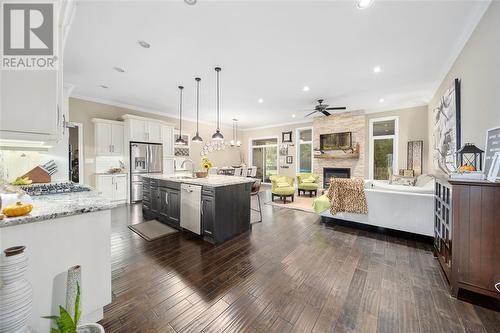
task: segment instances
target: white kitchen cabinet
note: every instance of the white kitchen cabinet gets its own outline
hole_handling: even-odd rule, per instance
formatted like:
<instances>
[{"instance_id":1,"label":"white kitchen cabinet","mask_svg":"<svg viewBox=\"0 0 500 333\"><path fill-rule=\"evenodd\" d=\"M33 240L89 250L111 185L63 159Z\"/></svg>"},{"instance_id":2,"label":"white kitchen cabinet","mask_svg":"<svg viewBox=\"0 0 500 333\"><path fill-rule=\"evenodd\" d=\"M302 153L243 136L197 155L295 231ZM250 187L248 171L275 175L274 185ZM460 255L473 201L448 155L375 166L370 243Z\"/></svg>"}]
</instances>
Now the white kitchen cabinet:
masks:
<instances>
[{"instance_id":1,"label":"white kitchen cabinet","mask_svg":"<svg viewBox=\"0 0 500 333\"><path fill-rule=\"evenodd\" d=\"M169 126L162 126L161 129L162 139L161 143L163 144L163 154L164 158L166 157L170 157L174 156L174 151L173 147L174 147L173 127Z\"/></svg>"},{"instance_id":2,"label":"white kitchen cabinet","mask_svg":"<svg viewBox=\"0 0 500 333\"><path fill-rule=\"evenodd\" d=\"M106 198L114 202L118 203L125 202L127 197L127 178L126 174L122 174L110 175L104 174L106 175L96 175L96 189Z\"/></svg>"},{"instance_id":3,"label":"white kitchen cabinet","mask_svg":"<svg viewBox=\"0 0 500 333\"><path fill-rule=\"evenodd\" d=\"M124 151L124 127L122 122L115 121L103 119L93 118L92 120L95 125L95 138L94 145L95 143L96 156L119 156L123 155Z\"/></svg>"},{"instance_id":4,"label":"white kitchen cabinet","mask_svg":"<svg viewBox=\"0 0 500 333\"><path fill-rule=\"evenodd\" d=\"M58 22L57 65L54 70L2 70L0 74L0 140L19 140L35 142L46 142L52 144L60 141L65 138L67 114L64 109L63 76L64 37L69 30L72 15L75 7L67 1L56 2Z\"/></svg>"},{"instance_id":5,"label":"white kitchen cabinet","mask_svg":"<svg viewBox=\"0 0 500 333\"><path fill-rule=\"evenodd\" d=\"M168 157L163 159L163 174L166 175L173 175L175 172L174 163L174 158L172 157Z\"/></svg>"},{"instance_id":6,"label":"white kitchen cabinet","mask_svg":"<svg viewBox=\"0 0 500 333\"><path fill-rule=\"evenodd\" d=\"M147 140L148 142L157 143L162 143L162 128L161 123L160 123L156 121L151 121L147 122Z\"/></svg>"},{"instance_id":7,"label":"white kitchen cabinet","mask_svg":"<svg viewBox=\"0 0 500 333\"><path fill-rule=\"evenodd\" d=\"M137 119L130 119L129 124L130 131L129 136L129 140L131 141L142 142L146 142L148 141L147 136L147 123L145 120Z\"/></svg>"}]
</instances>

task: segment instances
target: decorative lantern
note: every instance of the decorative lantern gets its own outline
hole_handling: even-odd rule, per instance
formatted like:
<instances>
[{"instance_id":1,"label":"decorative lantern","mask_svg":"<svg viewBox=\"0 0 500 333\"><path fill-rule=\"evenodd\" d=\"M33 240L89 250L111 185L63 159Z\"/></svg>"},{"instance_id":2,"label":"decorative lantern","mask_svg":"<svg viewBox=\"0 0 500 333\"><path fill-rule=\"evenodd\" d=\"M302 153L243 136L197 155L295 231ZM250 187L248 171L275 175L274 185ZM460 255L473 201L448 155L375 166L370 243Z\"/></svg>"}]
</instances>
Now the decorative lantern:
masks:
<instances>
[{"instance_id":1,"label":"decorative lantern","mask_svg":"<svg viewBox=\"0 0 500 333\"><path fill-rule=\"evenodd\" d=\"M467 142L463 147L456 152L457 156L457 163L459 167L459 171L482 171L482 165L483 155L484 151L480 149L473 144ZM469 167L473 167L473 169Z\"/></svg>"}]
</instances>

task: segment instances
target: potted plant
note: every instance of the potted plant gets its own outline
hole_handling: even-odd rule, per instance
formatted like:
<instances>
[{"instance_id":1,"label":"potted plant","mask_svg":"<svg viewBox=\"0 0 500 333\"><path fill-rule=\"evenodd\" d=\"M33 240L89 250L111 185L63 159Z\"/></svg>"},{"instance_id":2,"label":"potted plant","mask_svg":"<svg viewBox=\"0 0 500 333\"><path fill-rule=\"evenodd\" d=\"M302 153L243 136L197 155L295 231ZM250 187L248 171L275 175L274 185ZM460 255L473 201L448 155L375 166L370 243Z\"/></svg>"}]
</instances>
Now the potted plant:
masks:
<instances>
[{"instance_id":1,"label":"potted plant","mask_svg":"<svg viewBox=\"0 0 500 333\"><path fill-rule=\"evenodd\" d=\"M44 316L43 318L52 320L53 324L53 328L51 328L51 333L105 333L104 328L100 325L95 323L89 324L79 325L80 318L81 314L80 307L80 287L77 281L76 295L73 318L70 314L63 306L59 306L59 316Z\"/></svg>"}]
</instances>

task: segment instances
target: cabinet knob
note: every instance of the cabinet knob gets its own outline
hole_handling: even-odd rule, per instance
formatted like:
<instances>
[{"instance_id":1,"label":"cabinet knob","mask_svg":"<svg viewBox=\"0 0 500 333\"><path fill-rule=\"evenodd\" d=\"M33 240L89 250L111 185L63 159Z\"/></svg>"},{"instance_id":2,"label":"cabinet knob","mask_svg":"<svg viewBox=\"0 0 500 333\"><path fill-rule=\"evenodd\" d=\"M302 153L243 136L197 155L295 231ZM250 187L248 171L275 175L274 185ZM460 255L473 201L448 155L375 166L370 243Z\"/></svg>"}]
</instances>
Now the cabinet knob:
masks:
<instances>
[{"instance_id":1,"label":"cabinet knob","mask_svg":"<svg viewBox=\"0 0 500 333\"><path fill-rule=\"evenodd\" d=\"M500 293L500 282L497 282L495 285L495 289L498 290L496 291Z\"/></svg>"}]
</instances>

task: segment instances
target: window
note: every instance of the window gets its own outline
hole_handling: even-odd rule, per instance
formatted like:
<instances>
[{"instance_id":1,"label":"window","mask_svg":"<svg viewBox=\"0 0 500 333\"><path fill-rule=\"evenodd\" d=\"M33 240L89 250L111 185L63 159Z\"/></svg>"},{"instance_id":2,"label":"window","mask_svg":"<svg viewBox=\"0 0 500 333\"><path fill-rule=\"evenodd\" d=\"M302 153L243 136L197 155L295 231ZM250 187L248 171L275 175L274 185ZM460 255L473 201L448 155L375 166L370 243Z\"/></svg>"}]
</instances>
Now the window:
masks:
<instances>
[{"instance_id":1,"label":"window","mask_svg":"<svg viewBox=\"0 0 500 333\"><path fill-rule=\"evenodd\" d=\"M251 140L250 153L252 165L257 167L257 171L256 178L260 179L264 182L269 183L270 181L269 177L273 175L277 175L278 171L278 138L275 137L273 138L255 139Z\"/></svg>"},{"instance_id":2,"label":"window","mask_svg":"<svg viewBox=\"0 0 500 333\"><path fill-rule=\"evenodd\" d=\"M391 174L397 174L398 170L398 158L397 154L398 140L398 117L388 117L386 118L381 118L371 119L369 123L369 141L369 178L379 180L388 180Z\"/></svg>"},{"instance_id":3,"label":"window","mask_svg":"<svg viewBox=\"0 0 500 333\"><path fill-rule=\"evenodd\" d=\"M313 149L313 139L312 128L298 128L296 137L298 138L297 147L297 172L302 173L312 173Z\"/></svg>"}]
</instances>

